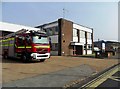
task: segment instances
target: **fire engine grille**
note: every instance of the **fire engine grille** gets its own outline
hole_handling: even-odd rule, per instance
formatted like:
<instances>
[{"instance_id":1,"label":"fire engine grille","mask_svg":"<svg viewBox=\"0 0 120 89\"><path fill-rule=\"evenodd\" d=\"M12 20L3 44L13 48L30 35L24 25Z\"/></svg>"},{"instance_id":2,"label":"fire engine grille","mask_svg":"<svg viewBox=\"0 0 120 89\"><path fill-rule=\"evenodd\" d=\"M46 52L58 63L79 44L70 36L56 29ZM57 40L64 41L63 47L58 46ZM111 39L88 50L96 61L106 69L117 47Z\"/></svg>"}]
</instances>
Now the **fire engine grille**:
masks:
<instances>
[{"instance_id":1,"label":"fire engine grille","mask_svg":"<svg viewBox=\"0 0 120 89\"><path fill-rule=\"evenodd\" d=\"M41 56L36 56L39 57L47 57L49 55L39 55Z\"/></svg>"},{"instance_id":2,"label":"fire engine grille","mask_svg":"<svg viewBox=\"0 0 120 89\"><path fill-rule=\"evenodd\" d=\"M36 49L37 52L42 53L47 53L49 51L46 49Z\"/></svg>"}]
</instances>

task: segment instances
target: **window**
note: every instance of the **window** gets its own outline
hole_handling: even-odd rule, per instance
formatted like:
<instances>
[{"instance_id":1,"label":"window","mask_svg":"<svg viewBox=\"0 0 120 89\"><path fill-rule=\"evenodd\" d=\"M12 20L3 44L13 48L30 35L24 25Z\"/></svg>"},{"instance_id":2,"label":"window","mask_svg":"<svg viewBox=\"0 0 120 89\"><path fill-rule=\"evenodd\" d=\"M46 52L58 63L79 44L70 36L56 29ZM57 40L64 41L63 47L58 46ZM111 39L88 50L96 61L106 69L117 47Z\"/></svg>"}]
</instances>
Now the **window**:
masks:
<instances>
[{"instance_id":1,"label":"window","mask_svg":"<svg viewBox=\"0 0 120 89\"><path fill-rule=\"evenodd\" d=\"M87 39L91 39L91 33L87 33Z\"/></svg>"},{"instance_id":2,"label":"window","mask_svg":"<svg viewBox=\"0 0 120 89\"><path fill-rule=\"evenodd\" d=\"M85 31L80 30L80 38L85 38Z\"/></svg>"},{"instance_id":3,"label":"window","mask_svg":"<svg viewBox=\"0 0 120 89\"><path fill-rule=\"evenodd\" d=\"M73 29L73 37L77 37L77 29Z\"/></svg>"},{"instance_id":4,"label":"window","mask_svg":"<svg viewBox=\"0 0 120 89\"><path fill-rule=\"evenodd\" d=\"M32 38L28 35L25 37L25 41L26 45L31 45Z\"/></svg>"},{"instance_id":5,"label":"window","mask_svg":"<svg viewBox=\"0 0 120 89\"><path fill-rule=\"evenodd\" d=\"M46 29L46 33L49 37L49 29Z\"/></svg>"},{"instance_id":6,"label":"window","mask_svg":"<svg viewBox=\"0 0 120 89\"><path fill-rule=\"evenodd\" d=\"M17 42L19 46L24 46L24 42L25 38L23 37L18 37Z\"/></svg>"},{"instance_id":7,"label":"window","mask_svg":"<svg viewBox=\"0 0 120 89\"><path fill-rule=\"evenodd\" d=\"M84 44L84 51L86 48L86 44Z\"/></svg>"},{"instance_id":8,"label":"window","mask_svg":"<svg viewBox=\"0 0 120 89\"><path fill-rule=\"evenodd\" d=\"M55 28L55 33L53 34L58 35L59 29L57 25Z\"/></svg>"},{"instance_id":9,"label":"window","mask_svg":"<svg viewBox=\"0 0 120 89\"><path fill-rule=\"evenodd\" d=\"M92 49L92 45L90 44L88 44L88 50L91 50Z\"/></svg>"},{"instance_id":10,"label":"window","mask_svg":"<svg viewBox=\"0 0 120 89\"><path fill-rule=\"evenodd\" d=\"M57 35L58 35L59 30L58 26L54 26L56 27L52 27L45 29L48 36Z\"/></svg>"},{"instance_id":11,"label":"window","mask_svg":"<svg viewBox=\"0 0 120 89\"><path fill-rule=\"evenodd\" d=\"M58 43L52 43L51 51L58 51Z\"/></svg>"},{"instance_id":12,"label":"window","mask_svg":"<svg viewBox=\"0 0 120 89\"><path fill-rule=\"evenodd\" d=\"M51 28L49 28L49 35L53 35L53 32Z\"/></svg>"},{"instance_id":13,"label":"window","mask_svg":"<svg viewBox=\"0 0 120 89\"><path fill-rule=\"evenodd\" d=\"M55 27L50 28L52 29L53 33L52 35L58 35L58 27L57 26Z\"/></svg>"},{"instance_id":14,"label":"window","mask_svg":"<svg viewBox=\"0 0 120 89\"><path fill-rule=\"evenodd\" d=\"M58 51L58 43L56 43L55 46L55 50Z\"/></svg>"},{"instance_id":15,"label":"window","mask_svg":"<svg viewBox=\"0 0 120 89\"><path fill-rule=\"evenodd\" d=\"M33 43L44 44L49 44L49 41L47 37L41 36L41 38L38 37L40 36L33 36Z\"/></svg>"}]
</instances>

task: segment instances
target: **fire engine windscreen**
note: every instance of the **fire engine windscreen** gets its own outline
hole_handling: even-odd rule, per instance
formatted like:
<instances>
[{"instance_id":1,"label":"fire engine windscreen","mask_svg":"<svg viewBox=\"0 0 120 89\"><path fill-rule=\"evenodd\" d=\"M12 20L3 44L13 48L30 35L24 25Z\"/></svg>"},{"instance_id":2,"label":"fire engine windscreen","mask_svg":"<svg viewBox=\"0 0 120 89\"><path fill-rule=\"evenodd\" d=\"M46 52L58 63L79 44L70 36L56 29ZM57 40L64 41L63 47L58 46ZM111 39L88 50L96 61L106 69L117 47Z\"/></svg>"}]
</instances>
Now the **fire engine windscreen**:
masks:
<instances>
[{"instance_id":1,"label":"fire engine windscreen","mask_svg":"<svg viewBox=\"0 0 120 89\"><path fill-rule=\"evenodd\" d=\"M49 44L49 38L48 40L47 36L33 36L33 43L44 44Z\"/></svg>"}]
</instances>

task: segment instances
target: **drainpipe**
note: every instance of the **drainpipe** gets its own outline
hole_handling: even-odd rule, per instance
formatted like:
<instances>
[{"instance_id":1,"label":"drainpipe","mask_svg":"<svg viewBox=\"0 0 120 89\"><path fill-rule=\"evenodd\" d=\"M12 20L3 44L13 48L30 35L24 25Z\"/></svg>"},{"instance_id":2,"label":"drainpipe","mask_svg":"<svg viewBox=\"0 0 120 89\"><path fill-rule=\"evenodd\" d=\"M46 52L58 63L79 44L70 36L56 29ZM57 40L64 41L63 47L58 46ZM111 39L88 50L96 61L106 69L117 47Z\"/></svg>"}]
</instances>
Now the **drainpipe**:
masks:
<instances>
[{"instance_id":1,"label":"drainpipe","mask_svg":"<svg viewBox=\"0 0 120 89\"><path fill-rule=\"evenodd\" d=\"M92 30L91 36L92 42L92 55L94 51L94 47L93 36L93 27Z\"/></svg>"},{"instance_id":2,"label":"drainpipe","mask_svg":"<svg viewBox=\"0 0 120 89\"><path fill-rule=\"evenodd\" d=\"M85 41L86 49L85 47L86 56L87 54L87 32L85 32L85 39L86 43Z\"/></svg>"}]
</instances>

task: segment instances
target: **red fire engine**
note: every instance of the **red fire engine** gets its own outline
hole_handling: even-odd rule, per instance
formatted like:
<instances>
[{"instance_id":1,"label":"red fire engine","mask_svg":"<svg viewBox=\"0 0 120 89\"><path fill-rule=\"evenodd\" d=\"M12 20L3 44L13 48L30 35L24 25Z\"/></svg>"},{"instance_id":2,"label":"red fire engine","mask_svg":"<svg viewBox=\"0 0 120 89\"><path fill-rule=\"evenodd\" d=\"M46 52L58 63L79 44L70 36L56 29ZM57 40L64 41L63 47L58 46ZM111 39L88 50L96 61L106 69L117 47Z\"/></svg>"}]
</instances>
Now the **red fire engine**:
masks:
<instances>
[{"instance_id":1,"label":"red fire engine","mask_svg":"<svg viewBox=\"0 0 120 89\"><path fill-rule=\"evenodd\" d=\"M4 58L12 57L16 58L20 58L21 59L25 62L27 62L33 60L39 60L43 62L46 59L50 57L50 49L49 40L46 34L44 33L46 32L39 31L29 30L23 29L21 30L20 30L14 33L12 33L4 37L3 36L2 43L2 54Z\"/></svg>"}]
</instances>

